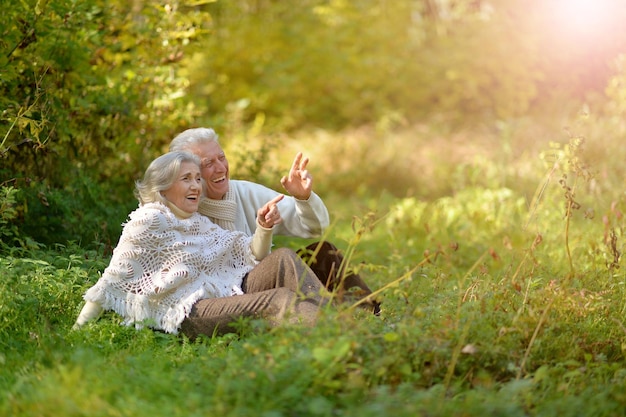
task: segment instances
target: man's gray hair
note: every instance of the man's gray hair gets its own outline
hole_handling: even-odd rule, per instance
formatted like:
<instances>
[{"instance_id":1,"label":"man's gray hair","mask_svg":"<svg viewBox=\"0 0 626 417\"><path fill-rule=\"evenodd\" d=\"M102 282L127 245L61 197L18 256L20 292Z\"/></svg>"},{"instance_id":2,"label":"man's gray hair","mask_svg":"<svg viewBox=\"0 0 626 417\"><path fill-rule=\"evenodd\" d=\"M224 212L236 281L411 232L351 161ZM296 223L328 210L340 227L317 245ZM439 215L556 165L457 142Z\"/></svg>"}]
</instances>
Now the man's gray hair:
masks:
<instances>
[{"instance_id":1,"label":"man's gray hair","mask_svg":"<svg viewBox=\"0 0 626 417\"><path fill-rule=\"evenodd\" d=\"M160 194L171 187L180 171L181 165L186 162L192 162L200 166L200 160L196 155L186 152L170 152L160 156L151 162L145 172L143 179L135 183L135 187L134 194L141 205L149 203L158 202L165 203L165 198Z\"/></svg>"},{"instance_id":2,"label":"man's gray hair","mask_svg":"<svg viewBox=\"0 0 626 417\"><path fill-rule=\"evenodd\" d=\"M218 142L218 136L212 128L204 128L193 128L185 130L176 136L171 142L169 148L170 152L177 151L187 151L194 145L213 141Z\"/></svg>"}]
</instances>

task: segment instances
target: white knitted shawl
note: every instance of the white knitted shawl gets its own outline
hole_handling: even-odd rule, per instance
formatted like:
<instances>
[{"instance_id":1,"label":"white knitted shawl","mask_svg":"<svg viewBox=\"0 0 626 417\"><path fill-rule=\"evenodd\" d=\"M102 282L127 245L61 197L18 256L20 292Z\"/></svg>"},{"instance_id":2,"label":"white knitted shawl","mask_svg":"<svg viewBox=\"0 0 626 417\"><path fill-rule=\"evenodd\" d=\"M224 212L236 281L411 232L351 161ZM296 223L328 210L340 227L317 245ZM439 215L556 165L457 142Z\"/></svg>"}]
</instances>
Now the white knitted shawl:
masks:
<instances>
[{"instance_id":1,"label":"white knitted shawl","mask_svg":"<svg viewBox=\"0 0 626 417\"><path fill-rule=\"evenodd\" d=\"M130 214L109 265L97 283L86 292L85 300L98 303L106 310L113 310L122 316L126 324L145 325L172 333L177 333L180 324L189 313L194 303L200 299L230 296L241 285L243 277L258 263L251 251L251 238L240 232L232 232L222 229L200 214L194 213L189 219L178 219L165 204L151 203L142 206Z\"/></svg>"}]
</instances>

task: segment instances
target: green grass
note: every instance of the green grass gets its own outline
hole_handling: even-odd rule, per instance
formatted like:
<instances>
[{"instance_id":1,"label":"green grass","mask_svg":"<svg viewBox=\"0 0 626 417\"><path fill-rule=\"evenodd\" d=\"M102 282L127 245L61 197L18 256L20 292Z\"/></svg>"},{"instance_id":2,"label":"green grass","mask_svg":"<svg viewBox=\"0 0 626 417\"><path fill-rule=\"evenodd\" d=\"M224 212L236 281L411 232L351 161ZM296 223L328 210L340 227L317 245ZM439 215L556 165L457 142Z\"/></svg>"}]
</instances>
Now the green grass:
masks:
<instances>
[{"instance_id":1,"label":"green grass","mask_svg":"<svg viewBox=\"0 0 626 417\"><path fill-rule=\"evenodd\" d=\"M619 131L599 127L600 123L585 127L585 147L577 147L577 139L547 129L552 137L525 138L524 132L471 134L467 142L431 132L402 132L384 137L399 146L395 154L385 154L384 161L410 159L417 165L399 162L388 178L368 151L349 153L357 158L333 175L331 162L314 153L311 166L318 184L327 175L352 181L352 192L331 192L331 183L320 187L335 220L327 237L340 246L383 300L383 315L377 318L359 309L326 310L315 328L283 327L263 332L259 322L240 322L241 334L199 339L194 344L181 337L123 327L111 313L80 331L69 330L81 306L81 294L95 282L108 261L108 254L72 246L3 253L0 266L0 415L23 416L378 416L622 416L626 411L626 341L624 273L622 267L624 219L624 152ZM341 138L344 145L368 147L357 134ZM420 151L422 143L432 153L438 142L441 155L429 161ZM375 191L374 180L394 183L390 191ZM277 244L296 247L307 242L277 238Z\"/></svg>"}]
</instances>

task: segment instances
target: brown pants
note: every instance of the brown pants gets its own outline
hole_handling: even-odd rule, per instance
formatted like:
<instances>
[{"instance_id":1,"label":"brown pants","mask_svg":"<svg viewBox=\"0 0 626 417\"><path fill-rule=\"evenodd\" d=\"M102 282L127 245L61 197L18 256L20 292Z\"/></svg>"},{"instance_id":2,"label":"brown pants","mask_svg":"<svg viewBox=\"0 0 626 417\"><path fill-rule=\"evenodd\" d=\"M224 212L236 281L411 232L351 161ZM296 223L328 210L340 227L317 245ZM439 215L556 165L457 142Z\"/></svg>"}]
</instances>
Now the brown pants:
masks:
<instances>
[{"instance_id":1,"label":"brown pants","mask_svg":"<svg viewBox=\"0 0 626 417\"><path fill-rule=\"evenodd\" d=\"M190 313L181 325L180 331L192 340L200 334L211 336L236 331L231 324L239 317L262 317L267 319L270 324L277 325L285 321L313 325L317 318L320 306L326 303L326 291L320 281L309 267L291 249L281 248L274 251L253 268L244 279L242 287L245 294L236 296L198 300L194 305Z\"/></svg>"}]
</instances>

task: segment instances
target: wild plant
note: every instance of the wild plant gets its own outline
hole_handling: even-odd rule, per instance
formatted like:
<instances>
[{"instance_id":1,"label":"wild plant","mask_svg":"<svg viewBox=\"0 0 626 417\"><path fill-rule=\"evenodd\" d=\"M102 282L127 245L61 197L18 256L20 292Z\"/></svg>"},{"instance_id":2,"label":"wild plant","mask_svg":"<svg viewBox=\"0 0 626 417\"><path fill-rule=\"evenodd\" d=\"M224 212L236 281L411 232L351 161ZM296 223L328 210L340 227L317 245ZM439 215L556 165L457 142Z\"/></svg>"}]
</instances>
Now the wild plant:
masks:
<instances>
[{"instance_id":1,"label":"wild plant","mask_svg":"<svg viewBox=\"0 0 626 417\"><path fill-rule=\"evenodd\" d=\"M19 191L12 187L4 187L0 187L0 245L4 248L8 248L13 242L13 241L17 236L17 229L13 221L17 217L16 202L16 195Z\"/></svg>"},{"instance_id":2,"label":"wild plant","mask_svg":"<svg viewBox=\"0 0 626 417\"><path fill-rule=\"evenodd\" d=\"M563 192L564 200L564 243L569 269L568 279L572 278L576 272L571 249L571 227L573 214L580 209L581 205L578 201L577 191L580 186L580 181L588 183L594 178L594 174L588 163L583 160L583 147L585 143L585 137L572 134L568 129L569 140L567 144L551 143L551 149L542 153L541 157L551 165L544 181L535 195L531 204L530 213L526 226L527 228L537 210L541 206L545 191L552 179L560 174L558 182ZM594 218L593 209L589 209L585 211L585 218Z\"/></svg>"}]
</instances>

